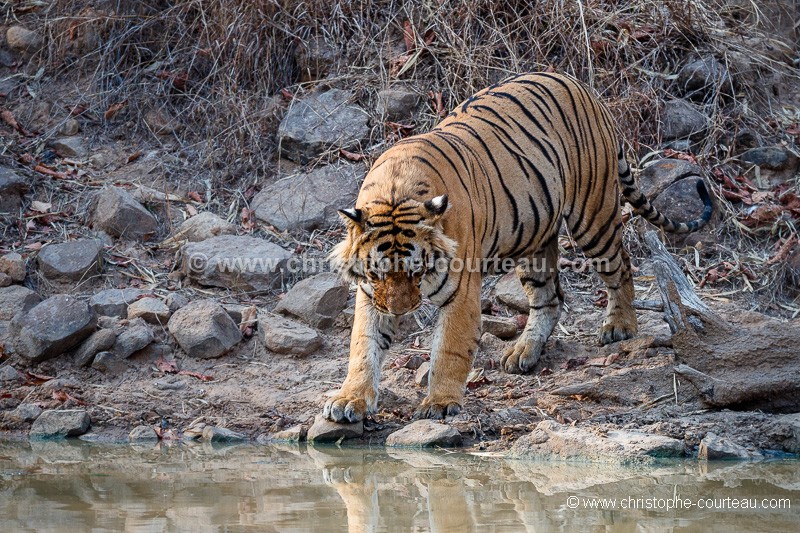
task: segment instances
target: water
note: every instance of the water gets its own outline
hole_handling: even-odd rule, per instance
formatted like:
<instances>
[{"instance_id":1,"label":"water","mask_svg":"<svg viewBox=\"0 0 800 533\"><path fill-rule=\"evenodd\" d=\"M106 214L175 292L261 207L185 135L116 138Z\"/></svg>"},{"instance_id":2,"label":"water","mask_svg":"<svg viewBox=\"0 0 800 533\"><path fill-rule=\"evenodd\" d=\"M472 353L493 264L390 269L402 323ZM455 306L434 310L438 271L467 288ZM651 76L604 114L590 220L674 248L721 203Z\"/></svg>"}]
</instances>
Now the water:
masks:
<instances>
[{"instance_id":1,"label":"water","mask_svg":"<svg viewBox=\"0 0 800 533\"><path fill-rule=\"evenodd\" d=\"M364 532L379 531L488 532L549 531L800 531L800 463L788 461L757 463L719 463L677 462L645 467L582 464L509 459L454 453L357 449L195 445L169 446L95 445L67 442L0 443L0 531L93 531L159 532L164 531ZM666 509L679 503L693 508Z\"/></svg>"}]
</instances>

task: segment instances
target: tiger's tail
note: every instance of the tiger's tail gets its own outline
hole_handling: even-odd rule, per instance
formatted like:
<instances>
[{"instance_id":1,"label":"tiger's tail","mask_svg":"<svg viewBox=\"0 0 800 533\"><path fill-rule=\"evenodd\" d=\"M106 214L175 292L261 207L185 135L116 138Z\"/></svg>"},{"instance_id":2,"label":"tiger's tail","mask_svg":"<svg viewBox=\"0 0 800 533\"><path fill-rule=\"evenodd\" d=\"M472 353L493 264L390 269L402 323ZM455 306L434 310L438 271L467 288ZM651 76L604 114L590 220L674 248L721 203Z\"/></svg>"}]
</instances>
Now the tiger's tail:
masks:
<instances>
[{"instance_id":1,"label":"tiger's tail","mask_svg":"<svg viewBox=\"0 0 800 533\"><path fill-rule=\"evenodd\" d=\"M658 211L636 185L630 171L629 166L621 148L619 154L619 179L622 186L622 195L633 207L636 214L643 216L646 220L668 232L675 233L686 233L695 231L703 226L710 220L713 209L711 198L703 180L701 176L697 176L696 188L700 198L705 206L703 212L699 218L686 222L677 222L667 217Z\"/></svg>"}]
</instances>

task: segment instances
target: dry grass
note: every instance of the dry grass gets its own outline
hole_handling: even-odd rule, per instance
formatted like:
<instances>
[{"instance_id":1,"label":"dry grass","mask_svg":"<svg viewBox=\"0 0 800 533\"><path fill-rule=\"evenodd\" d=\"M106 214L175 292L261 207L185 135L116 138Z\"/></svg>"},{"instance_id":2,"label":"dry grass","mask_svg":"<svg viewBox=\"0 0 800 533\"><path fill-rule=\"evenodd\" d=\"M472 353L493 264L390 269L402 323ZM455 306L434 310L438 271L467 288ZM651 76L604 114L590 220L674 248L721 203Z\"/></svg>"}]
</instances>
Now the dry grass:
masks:
<instances>
[{"instance_id":1,"label":"dry grass","mask_svg":"<svg viewBox=\"0 0 800 533\"><path fill-rule=\"evenodd\" d=\"M39 91L67 87L59 96L61 113L81 103L100 130L99 135L175 146L185 156L196 183L205 183L236 212L246 201L241 192L274 175L276 148L275 129L286 102L280 90L298 95L322 85L352 89L363 107L372 113L371 156L388 146L392 131L374 109L378 90L400 84L420 93L427 105L415 123L415 132L425 131L439 119L428 92L440 93L447 109L476 91L513 73L549 69L569 73L589 83L608 101L635 156L646 154L660 145L661 103L676 92L676 74L687 61L711 54L730 69L736 83L722 82L702 104L714 125L698 151L699 160L707 167L725 164L730 159L730 134L746 127L774 142L777 133L765 120L780 112L781 81L795 75L786 47L770 39L757 3L720 0L551 1L439 0L415 3L392 0L203 0L88 2L84 0L57 0L38 10L22 13L25 3L6 7L6 19L34 17L45 24L49 46L24 69L31 78L42 65L46 75L35 83ZM745 245L763 263L775 238L745 235L732 220L737 211L721 197L718 203L726 212L719 237L738 255ZM156 113L166 122L171 135L158 135L150 119ZM771 288L786 276L775 266L769 268ZM118 102L126 104L112 118L104 117L105 111ZM403 36L411 36L415 44L409 52ZM777 231L784 239L789 228Z\"/></svg>"}]
</instances>

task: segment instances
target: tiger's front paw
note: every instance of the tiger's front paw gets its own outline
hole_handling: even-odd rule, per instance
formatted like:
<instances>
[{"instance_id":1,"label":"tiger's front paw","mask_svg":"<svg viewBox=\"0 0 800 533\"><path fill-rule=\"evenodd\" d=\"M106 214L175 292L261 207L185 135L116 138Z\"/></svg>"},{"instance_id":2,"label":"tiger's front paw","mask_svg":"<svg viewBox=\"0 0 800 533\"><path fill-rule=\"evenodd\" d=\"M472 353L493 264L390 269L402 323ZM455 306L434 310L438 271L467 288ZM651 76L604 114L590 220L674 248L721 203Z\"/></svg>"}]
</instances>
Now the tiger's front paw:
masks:
<instances>
[{"instance_id":1,"label":"tiger's front paw","mask_svg":"<svg viewBox=\"0 0 800 533\"><path fill-rule=\"evenodd\" d=\"M501 368L506 372L512 374L523 374L532 371L539 360L546 342L536 339L530 339L523 336L512 346L507 349L501 359Z\"/></svg>"},{"instance_id":2,"label":"tiger's front paw","mask_svg":"<svg viewBox=\"0 0 800 533\"><path fill-rule=\"evenodd\" d=\"M460 412L461 408L460 400L452 398L432 397L428 395L422 402L415 412L414 417L415 420L422 419L435 419L439 420L443 419L447 416L455 416Z\"/></svg>"},{"instance_id":3,"label":"tiger's front paw","mask_svg":"<svg viewBox=\"0 0 800 533\"><path fill-rule=\"evenodd\" d=\"M334 422L348 423L357 422L363 420L367 416L368 408L366 401L362 398L349 395L339 395L328 400L323 409L323 417Z\"/></svg>"}]
</instances>

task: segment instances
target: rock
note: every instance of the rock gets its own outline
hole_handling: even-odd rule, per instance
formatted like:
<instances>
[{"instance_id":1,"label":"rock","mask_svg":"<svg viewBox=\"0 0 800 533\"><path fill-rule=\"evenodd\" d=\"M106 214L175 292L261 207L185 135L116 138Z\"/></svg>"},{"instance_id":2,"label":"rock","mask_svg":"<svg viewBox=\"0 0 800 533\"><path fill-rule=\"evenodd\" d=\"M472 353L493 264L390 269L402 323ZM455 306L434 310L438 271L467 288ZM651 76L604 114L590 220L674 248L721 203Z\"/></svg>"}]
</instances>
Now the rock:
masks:
<instances>
[{"instance_id":1,"label":"rock","mask_svg":"<svg viewBox=\"0 0 800 533\"><path fill-rule=\"evenodd\" d=\"M256 217L273 226L280 231L292 231L326 229L339 223L338 209L353 205L357 196L360 184L366 174L362 164L339 163L318 167L308 172L296 173L266 186L254 197L252 204Z\"/></svg>"},{"instance_id":2,"label":"rock","mask_svg":"<svg viewBox=\"0 0 800 533\"><path fill-rule=\"evenodd\" d=\"M13 285L4 288L0 288L0 321L10 321L16 314L28 311L36 305L41 302L41 298L38 294L24 286L17 285Z\"/></svg>"},{"instance_id":3,"label":"rock","mask_svg":"<svg viewBox=\"0 0 800 533\"><path fill-rule=\"evenodd\" d=\"M462 437L459 431L448 425L428 420L418 420L391 434L386 438L386 446L391 447L430 447L434 446L449 447L460 446L462 442Z\"/></svg>"},{"instance_id":4,"label":"rock","mask_svg":"<svg viewBox=\"0 0 800 533\"><path fill-rule=\"evenodd\" d=\"M60 157L77 158L85 159L88 155L88 150L85 145L83 138L79 136L75 135L74 136L64 137L54 139L48 142L48 146L57 153Z\"/></svg>"},{"instance_id":5,"label":"rock","mask_svg":"<svg viewBox=\"0 0 800 533\"><path fill-rule=\"evenodd\" d=\"M295 59L298 68L301 74L302 81L310 81L324 78L334 67L338 54L337 50L325 41L324 37L320 36L313 36L308 39L301 40L300 45L296 48Z\"/></svg>"},{"instance_id":6,"label":"rock","mask_svg":"<svg viewBox=\"0 0 800 533\"><path fill-rule=\"evenodd\" d=\"M222 235L236 235L236 227L220 217L213 213L206 211L185 220L175 236L181 239L185 239L191 242L199 242L214 237Z\"/></svg>"},{"instance_id":7,"label":"rock","mask_svg":"<svg viewBox=\"0 0 800 533\"><path fill-rule=\"evenodd\" d=\"M102 230L112 236L133 240L148 240L154 236L158 229L158 223L155 217L129 193L121 188L111 186L96 193L94 208L92 212L91 221L94 228Z\"/></svg>"},{"instance_id":8,"label":"rock","mask_svg":"<svg viewBox=\"0 0 800 533\"><path fill-rule=\"evenodd\" d=\"M280 270L285 268L291 254L279 246L259 238L242 236L220 236L196 243L190 243L182 247L180 255L181 271L191 279L202 285L212 286L249 291L270 290L281 279Z\"/></svg>"},{"instance_id":9,"label":"rock","mask_svg":"<svg viewBox=\"0 0 800 533\"><path fill-rule=\"evenodd\" d=\"M377 106L376 110L377 114L383 116L392 121L399 121L408 120L412 115L420 100L420 96L416 93L408 89L402 88L383 89L377 93Z\"/></svg>"},{"instance_id":10,"label":"rock","mask_svg":"<svg viewBox=\"0 0 800 533\"><path fill-rule=\"evenodd\" d=\"M684 456L684 446L682 441L664 436L639 432L618 430L605 433L587 428L559 424L552 420L546 420L539 423L531 433L520 438L511 448L510 456L517 457L557 458L565 460L608 463L650 463L660 458Z\"/></svg>"},{"instance_id":11,"label":"rock","mask_svg":"<svg viewBox=\"0 0 800 533\"><path fill-rule=\"evenodd\" d=\"M145 124L151 131L157 135L169 135L179 131L182 129L180 124L165 110L161 109L150 109L145 113L143 118Z\"/></svg>"},{"instance_id":12,"label":"rock","mask_svg":"<svg viewBox=\"0 0 800 533\"><path fill-rule=\"evenodd\" d=\"M214 358L222 356L242 340L242 336L236 324L219 304L209 300L198 300L192 302L174 313L168 323L168 329L183 350L191 357L204 358Z\"/></svg>"},{"instance_id":13,"label":"rock","mask_svg":"<svg viewBox=\"0 0 800 533\"><path fill-rule=\"evenodd\" d=\"M506 274L496 283L494 291L498 301L518 311L526 313L530 312L530 306L528 298L516 273L513 271Z\"/></svg>"},{"instance_id":14,"label":"rock","mask_svg":"<svg viewBox=\"0 0 800 533\"><path fill-rule=\"evenodd\" d=\"M82 435L88 430L91 421L88 413L84 410L80 409L74 410L49 410L42 412L32 425L29 435L30 439L39 439L62 438Z\"/></svg>"},{"instance_id":15,"label":"rock","mask_svg":"<svg viewBox=\"0 0 800 533\"><path fill-rule=\"evenodd\" d=\"M241 324L243 318L243 314L252 306L243 305L239 304L223 304L223 307L228 314L233 320L237 324ZM255 320L255 317L252 318Z\"/></svg>"},{"instance_id":16,"label":"rock","mask_svg":"<svg viewBox=\"0 0 800 533\"><path fill-rule=\"evenodd\" d=\"M20 403L9 415L11 419L20 422L32 422L38 418L42 414L43 410L42 408L35 404L27 403Z\"/></svg>"},{"instance_id":17,"label":"rock","mask_svg":"<svg viewBox=\"0 0 800 533\"><path fill-rule=\"evenodd\" d=\"M0 288L8 287L8 286L12 285L13 281L11 277L8 275L4 273L0 272Z\"/></svg>"},{"instance_id":18,"label":"rock","mask_svg":"<svg viewBox=\"0 0 800 533\"><path fill-rule=\"evenodd\" d=\"M719 93L730 96L734 93L730 74L725 66L712 57L706 57L691 62L683 66L678 74L676 82L680 95L695 101L709 100Z\"/></svg>"},{"instance_id":19,"label":"rock","mask_svg":"<svg viewBox=\"0 0 800 533\"><path fill-rule=\"evenodd\" d=\"M719 459L753 459L763 457L760 453L754 451L750 451L746 448L733 442L728 439L721 437L713 433L707 433L700 443L698 453L698 459L710 460Z\"/></svg>"},{"instance_id":20,"label":"rock","mask_svg":"<svg viewBox=\"0 0 800 533\"><path fill-rule=\"evenodd\" d=\"M76 119L70 118L65 120L59 129L59 133L65 136L70 137L77 135L81 129L80 124Z\"/></svg>"},{"instance_id":21,"label":"rock","mask_svg":"<svg viewBox=\"0 0 800 533\"><path fill-rule=\"evenodd\" d=\"M479 345L481 350L486 353L492 355L501 355L505 349L506 343L491 333L483 333L480 338Z\"/></svg>"},{"instance_id":22,"label":"rock","mask_svg":"<svg viewBox=\"0 0 800 533\"><path fill-rule=\"evenodd\" d=\"M7 215L18 215L23 201L23 195L30 189L26 180L11 170L6 168L0 168L0 216Z\"/></svg>"},{"instance_id":23,"label":"rock","mask_svg":"<svg viewBox=\"0 0 800 533\"><path fill-rule=\"evenodd\" d=\"M141 318L137 318L130 321L127 328L117 335L117 338L111 351L120 358L128 358L134 353L142 349L154 341L154 335L152 330Z\"/></svg>"},{"instance_id":24,"label":"rock","mask_svg":"<svg viewBox=\"0 0 800 533\"><path fill-rule=\"evenodd\" d=\"M783 450L789 453L800 454L800 413L794 413L780 416L775 419L775 433L777 433L779 439L783 441L782 444Z\"/></svg>"},{"instance_id":25,"label":"rock","mask_svg":"<svg viewBox=\"0 0 800 533\"><path fill-rule=\"evenodd\" d=\"M173 292L168 294L165 299L165 303L172 314L179 309L183 307L189 303L189 300L182 294Z\"/></svg>"},{"instance_id":26,"label":"rock","mask_svg":"<svg viewBox=\"0 0 800 533\"><path fill-rule=\"evenodd\" d=\"M148 297L139 299L130 304L127 310L127 315L129 319L140 318L149 323L159 325L166 324L171 314L169 307L159 298L152 298Z\"/></svg>"},{"instance_id":27,"label":"rock","mask_svg":"<svg viewBox=\"0 0 800 533\"><path fill-rule=\"evenodd\" d=\"M293 102L278 129L278 138L283 156L304 165L329 149L355 149L361 141L365 140L369 132L367 113L358 106L349 103L353 96L350 92L337 89L331 89L323 93L315 93Z\"/></svg>"},{"instance_id":28,"label":"rock","mask_svg":"<svg viewBox=\"0 0 800 533\"><path fill-rule=\"evenodd\" d=\"M246 436L226 428L210 426L207 425L203 428L202 435L203 440L211 442L230 442L243 441L248 440Z\"/></svg>"},{"instance_id":29,"label":"rock","mask_svg":"<svg viewBox=\"0 0 800 533\"><path fill-rule=\"evenodd\" d=\"M26 276L26 266L25 261L21 255L17 253L8 253L0 257L0 273L6 274L13 282L18 283L23 282Z\"/></svg>"},{"instance_id":30,"label":"rock","mask_svg":"<svg viewBox=\"0 0 800 533\"><path fill-rule=\"evenodd\" d=\"M697 192L696 183L696 179L689 178L677 181L668 187L665 191L652 201L653 206L666 216L677 221L689 221L698 218L702 213L704 209L704 205Z\"/></svg>"},{"instance_id":31,"label":"rock","mask_svg":"<svg viewBox=\"0 0 800 533\"><path fill-rule=\"evenodd\" d=\"M97 317L87 303L67 295L55 295L41 302L26 312L16 315L11 322L9 331L14 342L15 350L33 364L59 355L78 345L94 331L96 325Z\"/></svg>"},{"instance_id":32,"label":"rock","mask_svg":"<svg viewBox=\"0 0 800 533\"><path fill-rule=\"evenodd\" d=\"M159 440L159 438L153 427L145 425L139 425L129 432L128 441L133 443L144 442L154 442Z\"/></svg>"},{"instance_id":33,"label":"rock","mask_svg":"<svg viewBox=\"0 0 800 533\"><path fill-rule=\"evenodd\" d=\"M343 424L329 421L320 414L317 414L313 425L309 428L306 439L310 442L317 442L321 443L328 442L335 442L342 438L346 439L359 437L363 435L363 421Z\"/></svg>"},{"instance_id":34,"label":"rock","mask_svg":"<svg viewBox=\"0 0 800 533\"><path fill-rule=\"evenodd\" d=\"M760 177L767 180L770 186L780 185L793 179L800 168L800 158L790 150L782 146L772 146L768 147L753 148L742 153L739 158L745 165L758 167L760 173Z\"/></svg>"},{"instance_id":35,"label":"rock","mask_svg":"<svg viewBox=\"0 0 800 533\"><path fill-rule=\"evenodd\" d=\"M666 190L669 186L677 181L687 178L693 178L693 182L703 176L703 172L700 167L684 160L664 158L656 161L646 167L642 172L639 178L639 185L642 192L648 199L654 199Z\"/></svg>"},{"instance_id":36,"label":"rock","mask_svg":"<svg viewBox=\"0 0 800 533\"><path fill-rule=\"evenodd\" d=\"M307 429L301 425L296 425L289 428L269 435L268 440L270 442L286 442L297 443L306 440L307 434Z\"/></svg>"},{"instance_id":37,"label":"rock","mask_svg":"<svg viewBox=\"0 0 800 533\"><path fill-rule=\"evenodd\" d=\"M431 364L427 360L418 367L415 373L415 382L417 386L423 387L427 387L429 382L429 376Z\"/></svg>"},{"instance_id":38,"label":"rock","mask_svg":"<svg viewBox=\"0 0 800 533\"><path fill-rule=\"evenodd\" d=\"M57 244L50 244L42 248L37 257L39 268L43 276L49 280L59 282L84 281L101 272L102 268L101 250L102 246L99 241L92 239L79 239L79 240Z\"/></svg>"},{"instance_id":39,"label":"rock","mask_svg":"<svg viewBox=\"0 0 800 533\"><path fill-rule=\"evenodd\" d=\"M123 373L127 370L128 366L124 359L111 352L105 351L96 354L91 366L94 369L107 374L114 375L118 375Z\"/></svg>"},{"instance_id":40,"label":"rock","mask_svg":"<svg viewBox=\"0 0 800 533\"><path fill-rule=\"evenodd\" d=\"M336 273L323 273L302 280L294 285L278 304L274 312L291 315L298 318L316 328L324 329L332 326L336 318L346 306L349 294L349 287Z\"/></svg>"},{"instance_id":41,"label":"rock","mask_svg":"<svg viewBox=\"0 0 800 533\"><path fill-rule=\"evenodd\" d=\"M5 365L7 366L0 367L0 383L4 383L14 381L20 381L24 380L23 375L10 365Z\"/></svg>"},{"instance_id":42,"label":"rock","mask_svg":"<svg viewBox=\"0 0 800 533\"><path fill-rule=\"evenodd\" d=\"M109 289L101 291L91 297L89 304L97 315L112 317L127 318L127 312L129 305L142 295L147 294L147 291L134 288L126 288L122 289Z\"/></svg>"},{"instance_id":43,"label":"rock","mask_svg":"<svg viewBox=\"0 0 800 533\"><path fill-rule=\"evenodd\" d=\"M481 320L481 328L482 332L489 333L501 339L510 339L517 335L517 323L515 319L488 315L482 315Z\"/></svg>"},{"instance_id":44,"label":"rock","mask_svg":"<svg viewBox=\"0 0 800 533\"><path fill-rule=\"evenodd\" d=\"M74 357L74 362L76 366L82 367L90 365L97 353L111 349L116 341L117 335L112 329L100 329L92 333L89 337L77 350Z\"/></svg>"},{"instance_id":45,"label":"rock","mask_svg":"<svg viewBox=\"0 0 800 533\"><path fill-rule=\"evenodd\" d=\"M258 332L259 338L266 348L276 353L304 356L312 353L322 346L322 339L316 330L295 321L274 313L261 312L258 316Z\"/></svg>"},{"instance_id":46,"label":"rock","mask_svg":"<svg viewBox=\"0 0 800 533\"><path fill-rule=\"evenodd\" d=\"M38 33L27 29L19 25L15 25L8 28L6 32L6 41L11 49L22 52L35 52L43 46L44 40L42 36Z\"/></svg>"},{"instance_id":47,"label":"rock","mask_svg":"<svg viewBox=\"0 0 800 533\"><path fill-rule=\"evenodd\" d=\"M700 140L703 136L708 126L709 120L707 116L685 100L679 99L667 101L664 105L663 123L661 132L663 140L667 141L683 139L690 139L694 141Z\"/></svg>"}]
</instances>

